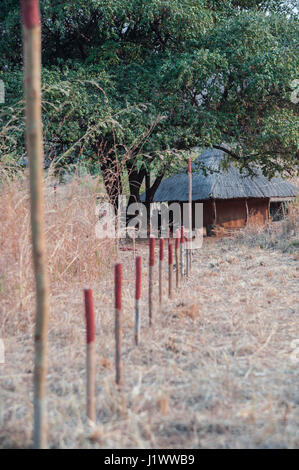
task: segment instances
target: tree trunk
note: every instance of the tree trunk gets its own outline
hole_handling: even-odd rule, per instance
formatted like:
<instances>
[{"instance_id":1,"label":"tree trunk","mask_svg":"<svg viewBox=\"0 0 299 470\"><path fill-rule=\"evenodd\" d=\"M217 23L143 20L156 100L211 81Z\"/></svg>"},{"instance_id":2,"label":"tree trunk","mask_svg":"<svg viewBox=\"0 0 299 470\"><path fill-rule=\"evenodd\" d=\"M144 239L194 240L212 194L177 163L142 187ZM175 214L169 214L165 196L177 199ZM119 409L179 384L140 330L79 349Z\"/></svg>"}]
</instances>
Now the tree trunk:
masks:
<instances>
[{"instance_id":1,"label":"tree trunk","mask_svg":"<svg viewBox=\"0 0 299 470\"><path fill-rule=\"evenodd\" d=\"M129 183L130 191L130 195L129 199L128 204L129 205L133 203L140 202L140 189L144 179L146 173L144 169L137 171L134 167L134 166L131 162L127 162L126 167L127 167Z\"/></svg>"},{"instance_id":2,"label":"tree trunk","mask_svg":"<svg viewBox=\"0 0 299 470\"><path fill-rule=\"evenodd\" d=\"M116 215L118 211L118 198L122 192L122 188L121 175L116 155L115 155L114 151L111 151L107 154L102 154L99 158L99 162L101 170L103 177L105 187L111 203L114 207L115 213Z\"/></svg>"},{"instance_id":3,"label":"tree trunk","mask_svg":"<svg viewBox=\"0 0 299 470\"><path fill-rule=\"evenodd\" d=\"M146 189L145 194L145 204L147 212L147 223L148 237L150 234L150 205L151 201L150 184L150 173L146 171L145 180Z\"/></svg>"},{"instance_id":4,"label":"tree trunk","mask_svg":"<svg viewBox=\"0 0 299 470\"><path fill-rule=\"evenodd\" d=\"M150 174L146 172L146 186L145 203L147 211L147 224L149 228L150 226L150 206L153 201L156 192L162 180L165 173L165 169L164 169L161 174L157 177L151 187L150 182Z\"/></svg>"}]
</instances>

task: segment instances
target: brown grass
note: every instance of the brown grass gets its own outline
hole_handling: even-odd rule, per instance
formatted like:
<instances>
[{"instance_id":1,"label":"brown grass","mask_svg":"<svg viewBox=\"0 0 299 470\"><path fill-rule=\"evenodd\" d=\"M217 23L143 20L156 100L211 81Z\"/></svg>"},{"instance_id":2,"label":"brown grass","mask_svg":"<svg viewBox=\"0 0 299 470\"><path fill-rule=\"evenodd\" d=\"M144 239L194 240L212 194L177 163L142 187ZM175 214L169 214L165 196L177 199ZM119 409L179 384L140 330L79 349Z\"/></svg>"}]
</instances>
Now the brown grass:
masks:
<instances>
[{"instance_id":1,"label":"brown grass","mask_svg":"<svg viewBox=\"0 0 299 470\"><path fill-rule=\"evenodd\" d=\"M289 204L287 217L281 221L272 223L266 228L262 227L248 226L245 230L241 230L237 237L240 242L244 241L245 245L256 246L265 249L271 249L283 251L283 252L298 253L299 243L299 202L293 202Z\"/></svg>"},{"instance_id":2,"label":"brown grass","mask_svg":"<svg viewBox=\"0 0 299 470\"><path fill-rule=\"evenodd\" d=\"M111 241L101 241L96 239L94 229L96 220L95 209L97 193L102 189L89 177L79 179L75 177L70 184L60 185L54 198L54 179L49 175L46 180L45 190L48 263L52 295L57 292L61 295L72 285L78 286L104 276L113 254L114 247ZM14 180L6 178L0 188L1 207L0 220L1 229L0 234L0 284L1 308L0 327L3 335L14 334L17 330L27 332L32 319L32 306L34 294L33 275L31 263L29 196L26 177L20 175L15 176Z\"/></svg>"},{"instance_id":3,"label":"brown grass","mask_svg":"<svg viewBox=\"0 0 299 470\"><path fill-rule=\"evenodd\" d=\"M94 235L96 194L100 189L92 178L76 179L57 190L57 207L54 206L53 190L50 177L46 187L49 266L51 281L51 313L49 329L49 363L48 386L49 440L52 448L203 448L254 448L298 447L298 366L290 358L292 340L299 338L296 316L298 312L298 260L294 234L277 227L274 235L268 231L263 237L278 237L288 249L281 249L278 244L263 246L253 242L254 234L215 240L206 239L203 248L194 255L192 276L186 280L172 302L167 301L167 282L164 282L164 304L161 310L156 304L153 329L148 329L147 294L147 246L140 242L136 247L143 260L143 276L141 345L136 349L133 339L134 305L134 254L129 251L120 252L124 275L123 302L123 352L124 386L120 392L114 386L113 267L116 257L112 243L97 240ZM6 363L0 366L0 447L30 447L32 443L32 396L34 296L30 255L28 196L25 180L21 179L0 187L1 208L0 251L1 306L0 327L6 350ZM94 428L88 424L85 415L85 332L82 289L87 286L93 288L96 312L96 344L97 360L96 395L97 422ZM156 266L155 279L156 302L158 297Z\"/></svg>"}]
</instances>

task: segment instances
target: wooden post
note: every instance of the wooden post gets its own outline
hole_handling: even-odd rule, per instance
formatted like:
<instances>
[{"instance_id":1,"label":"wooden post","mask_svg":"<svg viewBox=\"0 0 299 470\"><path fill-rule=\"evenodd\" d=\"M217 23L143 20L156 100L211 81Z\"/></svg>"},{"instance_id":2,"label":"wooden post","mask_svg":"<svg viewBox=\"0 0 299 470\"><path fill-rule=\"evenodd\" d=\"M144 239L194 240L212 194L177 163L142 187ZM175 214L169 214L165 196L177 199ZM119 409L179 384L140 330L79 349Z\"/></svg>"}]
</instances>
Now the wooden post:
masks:
<instances>
[{"instance_id":1,"label":"wooden post","mask_svg":"<svg viewBox=\"0 0 299 470\"><path fill-rule=\"evenodd\" d=\"M93 300L92 289L84 289L85 305L86 329L87 354L86 357L87 385L87 416L91 421L95 422L95 320Z\"/></svg>"},{"instance_id":2,"label":"wooden post","mask_svg":"<svg viewBox=\"0 0 299 470\"><path fill-rule=\"evenodd\" d=\"M188 168L189 188L189 246L187 250L189 263L188 264L188 272L189 274L189 269L192 270L192 231L193 227L192 218L192 174L191 159L189 156L188 161Z\"/></svg>"},{"instance_id":3,"label":"wooden post","mask_svg":"<svg viewBox=\"0 0 299 470\"><path fill-rule=\"evenodd\" d=\"M169 291L168 295L171 300L173 296L173 281L172 283L173 275L173 246L171 243L169 246L169 250L168 254L169 254L168 258L169 270Z\"/></svg>"},{"instance_id":4,"label":"wooden post","mask_svg":"<svg viewBox=\"0 0 299 470\"><path fill-rule=\"evenodd\" d=\"M176 269L176 288L179 288L180 286L180 261L179 256L180 238L180 231L178 228L176 232L175 247L175 251Z\"/></svg>"},{"instance_id":5,"label":"wooden post","mask_svg":"<svg viewBox=\"0 0 299 470\"><path fill-rule=\"evenodd\" d=\"M140 317L139 312L141 293L141 256L137 256L139 257L136 257L136 277L135 298L135 329L134 333L135 339L135 344L137 345L139 344L140 334Z\"/></svg>"},{"instance_id":6,"label":"wooden post","mask_svg":"<svg viewBox=\"0 0 299 470\"><path fill-rule=\"evenodd\" d=\"M186 251L185 255L186 259L186 275L188 278L189 274L189 250L190 252L189 247L189 240L186 236L186 248L185 253Z\"/></svg>"},{"instance_id":7,"label":"wooden post","mask_svg":"<svg viewBox=\"0 0 299 470\"><path fill-rule=\"evenodd\" d=\"M281 205L282 212L283 218L284 220L286 217L286 210L284 202L282 202Z\"/></svg>"},{"instance_id":8,"label":"wooden post","mask_svg":"<svg viewBox=\"0 0 299 470\"><path fill-rule=\"evenodd\" d=\"M153 274L155 255L155 240L152 236L149 240L149 324L150 328L152 326L153 306Z\"/></svg>"},{"instance_id":9,"label":"wooden post","mask_svg":"<svg viewBox=\"0 0 299 470\"><path fill-rule=\"evenodd\" d=\"M54 207L57 208L57 187L58 186L54 185Z\"/></svg>"},{"instance_id":10,"label":"wooden post","mask_svg":"<svg viewBox=\"0 0 299 470\"><path fill-rule=\"evenodd\" d=\"M116 381L117 386L122 384L122 364L121 357L122 335L122 317L121 313L122 307L122 264L119 263L115 265L115 346L116 344L115 354Z\"/></svg>"},{"instance_id":11,"label":"wooden post","mask_svg":"<svg viewBox=\"0 0 299 470\"><path fill-rule=\"evenodd\" d=\"M133 242L133 255L135 259L136 253L136 247L135 232L135 228L133 228L132 236Z\"/></svg>"},{"instance_id":12,"label":"wooden post","mask_svg":"<svg viewBox=\"0 0 299 470\"><path fill-rule=\"evenodd\" d=\"M163 267L164 249L164 239L162 238L160 238L160 242L159 261L159 302L161 306L162 304L162 299L163 281Z\"/></svg>"},{"instance_id":13,"label":"wooden post","mask_svg":"<svg viewBox=\"0 0 299 470\"><path fill-rule=\"evenodd\" d=\"M32 235L33 259L35 278L36 300L35 344L34 389L34 448L47 448L46 389L47 361L47 336L49 309L49 288L48 283L44 226L43 172L43 152L41 108L41 33L39 0L21 0L23 31L24 88L26 124L26 146L30 170L31 231Z\"/></svg>"},{"instance_id":14,"label":"wooden post","mask_svg":"<svg viewBox=\"0 0 299 470\"><path fill-rule=\"evenodd\" d=\"M184 226L181 226L181 230L180 245L180 261L181 277L183 277L184 273L184 238L185 240L184 231Z\"/></svg>"},{"instance_id":15,"label":"wooden post","mask_svg":"<svg viewBox=\"0 0 299 470\"><path fill-rule=\"evenodd\" d=\"M267 214L267 223L269 224L271 221L271 200L269 197L268 201Z\"/></svg>"},{"instance_id":16,"label":"wooden post","mask_svg":"<svg viewBox=\"0 0 299 470\"><path fill-rule=\"evenodd\" d=\"M213 225L216 226L217 222L217 215L216 202L214 198L213 201Z\"/></svg>"},{"instance_id":17,"label":"wooden post","mask_svg":"<svg viewBox=\"0 0 299 470\"><path fill-rule=\"evenodd\" d=\"M245 200L246 216L246 225L248 224L249 220L249 216L248 203L246 198Z\"/></svg>"}]
</instances>

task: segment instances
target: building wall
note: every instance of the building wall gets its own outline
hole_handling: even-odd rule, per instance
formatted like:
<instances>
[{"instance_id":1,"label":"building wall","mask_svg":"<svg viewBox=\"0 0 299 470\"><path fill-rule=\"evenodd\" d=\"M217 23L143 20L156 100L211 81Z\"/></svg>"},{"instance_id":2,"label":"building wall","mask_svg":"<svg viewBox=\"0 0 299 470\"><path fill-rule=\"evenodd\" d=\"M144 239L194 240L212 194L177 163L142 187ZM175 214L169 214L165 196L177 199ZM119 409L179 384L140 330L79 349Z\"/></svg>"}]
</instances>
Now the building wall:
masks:
<instances>
[{"instance_id":1,"label":"building wall","mask_svg":"<svg viewBox=\"0 0 299 470\"><path fill-rule=\"evenodd\" d=\"M268 208L269 204L269 200L265 198L266 199L247 199L248 213L246 206L246 198L242 199L215 200L215 202L211 200L203 201L195 201L203 203L203 223L204 227L211 225L218 225L225 228L241 228L248 224L259 225L265 224L269 218ZM215 215L215 205L216 207L216 218Z\"/></svg>"},{"instance_id":2,"label":"building wall","mask_svg":"<svg viewBox=\"0 0 299 470\"><path fill-rule=\"evenodd\" d=\"M249 199L247 200L248 208L248 224L251 225L264 225L269 219L269 199Z\"/></svg>"},{"instance_id":3,"label":"building wall","mask_svg":"<svg viewBox=\"0 0 299 470\"><path fill-rule=\"evenodd\" d=\"M216 200L216 225L226 228L240 228L246 226L246 205L244 199L236 199L232 200Z\"/></svg>"}]
</instances>

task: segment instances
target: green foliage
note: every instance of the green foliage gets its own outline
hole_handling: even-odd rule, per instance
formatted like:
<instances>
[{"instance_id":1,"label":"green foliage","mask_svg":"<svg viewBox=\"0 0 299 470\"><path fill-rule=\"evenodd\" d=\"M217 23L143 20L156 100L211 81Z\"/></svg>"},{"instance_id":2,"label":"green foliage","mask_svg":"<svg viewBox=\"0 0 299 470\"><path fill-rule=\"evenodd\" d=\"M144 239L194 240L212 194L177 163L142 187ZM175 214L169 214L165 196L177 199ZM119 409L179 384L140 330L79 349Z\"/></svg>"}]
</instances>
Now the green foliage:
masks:
<instances>
[{"instance_id":1,"label":"green foliage","mask_svg":"<svg viewBox=\"0 0 299 470\"><path fill-rule=\"evenodd\" d=\"M245 0L220 1L202 0L76 0L61 1L45 0L41 3L43 22L43 112L46 158L50 162L54 157L60 166L69 165L83 160L95 168L104 148L109 158L123 162L129 158L135 171L147 170L156 175L175 170L187 152L195 146L214 146L224 142L232 145L231 156L243 166L248 166L253 160L261 165L265 174L273 175L276 170L290 172L298 163L298 120L295 104L290 100L291 82L298 77L298 56L297 51L298 21L294 13L292 2ZM17 0L8 0L0 11L0 77L6 84L6 106L0 108L2 154L9 159L17 159L24 154L20 24Z\"/></svg>"}]
</instances>

